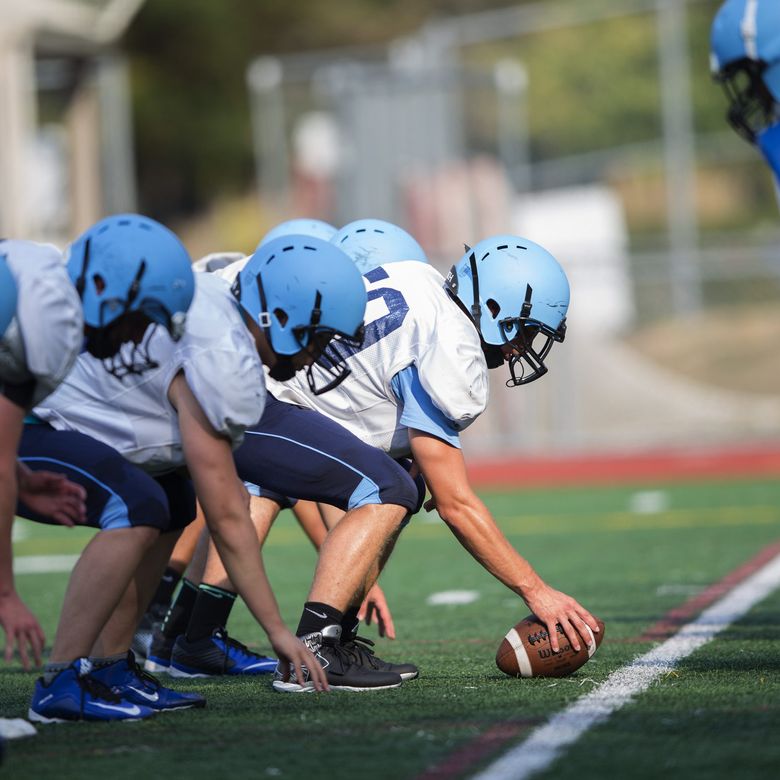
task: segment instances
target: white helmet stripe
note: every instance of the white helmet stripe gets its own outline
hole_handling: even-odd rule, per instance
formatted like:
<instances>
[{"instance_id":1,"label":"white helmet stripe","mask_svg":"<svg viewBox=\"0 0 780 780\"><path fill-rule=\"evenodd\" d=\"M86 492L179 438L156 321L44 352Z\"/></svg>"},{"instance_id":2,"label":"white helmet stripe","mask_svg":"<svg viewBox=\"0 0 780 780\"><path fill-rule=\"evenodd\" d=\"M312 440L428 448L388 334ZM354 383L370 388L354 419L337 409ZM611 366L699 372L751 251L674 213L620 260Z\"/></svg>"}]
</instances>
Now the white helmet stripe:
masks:
<instances>
[{"instance_id":1,"label":"white helmet stripe","mask_svg":"<svg viewBox=\"0 0 780 780\"><path fill-rule=\"evenodd\" d=\"M751 59L758 60L757 33L757 22L758 0L747 0L745 8L745 13L741 22L740 31L744 41L747 56Z\"/></svg>"}]
</instances>

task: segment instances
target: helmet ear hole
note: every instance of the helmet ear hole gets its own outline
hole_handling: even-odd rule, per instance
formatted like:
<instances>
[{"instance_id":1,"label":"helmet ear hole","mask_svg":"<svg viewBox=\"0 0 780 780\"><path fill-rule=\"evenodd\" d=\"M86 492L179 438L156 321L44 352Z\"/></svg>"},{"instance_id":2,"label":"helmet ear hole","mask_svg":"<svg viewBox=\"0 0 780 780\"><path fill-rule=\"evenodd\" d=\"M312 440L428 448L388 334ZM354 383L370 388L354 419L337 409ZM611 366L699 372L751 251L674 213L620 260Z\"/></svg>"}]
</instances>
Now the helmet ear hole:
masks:
<instances>
[{"instance_id":1,"label":"helmet ear hole","mask_svg":"<svg viewBox=\"0 0 780 780\"><path fill-rule=\"evenodd\" d=\"M287 323L289 318L287 313L281 308L276 308L273 312L274 316L276 317L282 327L284 327Z\"/></svg>"},{"instance_id":2,"label":"helmet ear hole","mask_svg":"<svg viewBox=\"0 0 780 780\"><path fill-rule=\"evenodd\" d=\"M500 305L492 298L487 300L486 304L490 312L493 319L497 318L501 310Z\"/></svg>"},{"instance_id":3,"label":"helmet ear hole","mask_svg":"<svg viewBox=\"0 0 780 780\"><path fill-rule=\"evenodd\" d=\"M99 274L94 274L92 278L93 283L98 294L102 294L106 287L105 279Z\"/></svg>"}]
</instances>

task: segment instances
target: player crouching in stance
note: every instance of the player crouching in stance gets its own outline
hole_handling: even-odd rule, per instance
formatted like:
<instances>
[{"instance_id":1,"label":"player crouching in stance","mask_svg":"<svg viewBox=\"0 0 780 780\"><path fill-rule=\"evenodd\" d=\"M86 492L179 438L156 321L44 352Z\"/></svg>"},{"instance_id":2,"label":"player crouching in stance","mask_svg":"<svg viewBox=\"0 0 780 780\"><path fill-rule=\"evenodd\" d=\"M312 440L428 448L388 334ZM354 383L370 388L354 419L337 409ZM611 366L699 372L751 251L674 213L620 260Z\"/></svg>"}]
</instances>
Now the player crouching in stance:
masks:
<instances>
[{"instance_id":1,"label":"player crouching in stance","mask_svg":"<svg viewBox=\"0 0 780 780\"><path fill-rule=\"evenodd\" d=\"M549 630L555 650L558 645L557 623L575 648L590 640L586 626L598 632L597 620L573 598L549 586L505 538L490 513L470 487L458 435L484 411L488 396L487 369L509 363L511 387L529 383L546 373L545 359L554 343L563 341L569 297L568 281L558 262L538 244L512 236L498 236L479 243L454 266L445 281L432 267L418 261L381 265L365 274L369 302L363 345L344 353L350 373L340 385L325 395L316 395L297 378L283 385L271 381L268 388L280 400L307 406L335 420L367 442L397 457L411 455L426 480L439 514L465 548L487 571L520 596ZM318 565L297 633L318 656L339 638L343 613L356 609L386 563L400 529L368 524L357 530L340 522L330 530L320 549ZM313 688L311 680L296 678L274 680L275 690L299 693ZM364 254L358 245L354 257ZM314 381L320 368L313 366Z\"/></svg>"},{"instance_id":2,"label":"player crouching in stance","mask_svg":"<svg viewBox=\"0 0 780 780\"><path fill-rule=\"evenodd\" d=\"M722 83L729 99L728 121L739 134L759 149L774 173L777 185L780 189L780 4L774 0L728 0L721 7L713 22L711 33L711 66L714 77Z\"/></svg>"},{"instance_id":3,"label":"player crouching in stance","mask_svg":"<svg viewBox=\"0 0 780 780\"><path fill-rule=\"evenodd\" d=\"M155 331L143 339L148 366L142 373L106 374L97 360L81 357L60 391L35 413L58 430L48 429L46 447L54 447L59 436L78 436L103 443L103 448L120 454L159 479L182 480L178 468L186 465L214 541L236 587L280 658L280 669L312 667L318 689L328 688L326 678L312 653L284 626L257 550L245 491L236 474L231 451L243 438L245 427L260 418L266 400L261 355L275 375L285 376L312 363L337 331L353 337L361 332L366 294L359 274L345 255L323 264L319 252L331 246L315 240L283 244L276 253L244 268L245 292L261 301L254 319L237 302L226 282L208 273L197 275L196 292L183 335L177 344ZM71 640L66 661L86 655L94 642L106 661L128 653L133 631L158 582L177 535L169 533L169 539L127 565L121 577L112 570L104 573L115 585L99 621L95 619L87 636L61 619L60 629ZM170 502L170 521L177 530L194 518L196 501L186 479ZM283 331L285 346L271 348L264 331L272 322ZM33 700L32 711L39 713L47 692L43 685ZM71 586L63 613L76 620L70 609ZM137 680L143 677L132 659L131 670ZM96 560L88 583L102 562ZM83 605L85 593L75 603Z\"/></svg>"},{"instance_id":4,"label":"player crouching in stance","mask_svg":"<svg viewBox=\"0 0 780 780\"><path fill-rule=\"evenodd\" d=\"M256 494L261 486L263 498L253 498L253 517L261 545L285 495L323 502L346 511L341 523L358 535L367 526L383 527L391 534L421 505L424 495L403 467L334 421L310 409L281 402L269 395L262 419L247 429L244 443L233 453L238 475ZM267 660L232 646L225 628L237 591L223 569L215 550L210 549L202 579L197 561L192 567L161 631L157 632L145 664L149 671L168 671L175 676L198 676L256 674L269 671ZM387 665L375 656L355 634L356 615L344 614L341 637L320 654L331 688L358 690L398 687L404 677L417 676L417 668L410 665ZM299 244L312 244L314 237L282 236L267 243L264 239L250 264L239 271L240 262L224 270L228 279L238 270L234 288L247 314L255 321L264 322L263 312L275 310L282 302L269 298L265 283L261 288L247 272L256 261L271 263L275 255ZM325 361L320 360L315 383L312 368L306 374L306 383L313 395L328 395L348 377L339 352L359 350L361 341L345 338L352 315L345 295L340 303L342 337L332 343L330 371L324 370ZM334 272L342 262L365 295L364 282L347 256L334 244L320 243L317 261ZM264 326L268 341L276 350L289 351L298 348L277 320L270 318ZM278 367L271 367L270 377L280 378Z\"/></svg>"},{"instance_id":5,"label":"player crouching in stance","mask_svg":"<svg viewBox=\"0 0 780 780\"><path fill-rule=\"evenodd\" d=\"M35 417L25 423L19 447L20 458L32 471L55 467L85 489L88 525L101 529L84 550L71 577L49 663L35 687L29 718L43 722L67 719L113 720L146 717L164 707L203 706L202 697L168 691L138 673L127 656L90 662L88 655L104 656L105 638L97 638L133 576L158 555L167 554L177 527L172 524L168 504L178 502L180 528L192 519L184 509L188 503L194 507L192 492L183 478L155 481L126 461L111 448L76 432L59 431ZM163 226L137 215L122 215L99 222L70 247L67 269L59 262L67 287L81 303L84 321L83 335L79 323L78 346L83 340L85 349L77 362L91 360L98 370L91 392L99 393L104 377L144 377L154 365L145 334L153 323L162 325L162 337L169 343L182 336L186 314L193 297L194 285L188 254L176 237ZM22 497L17 514L41 522L48 520ZM49 339L62 338L65 323L48 333ZM52 397L32 399L39 407L47 404Z\"/></svg>"},{"instance_id":6,"label":"player crouching in stance","mask_svg":"<svg viewBox=\"0 0 780 780\"><path fill-rule=\"evenodd\" d=\"M70 526L84 518L84 490L59 474L46 471L32 471L16 459L26 411L54 390L74 364L83 340L83 322L79 298L69 279L60 252L52 246L17 240L1 240L0 245L0 428L2 435L0 442L0 623L6 635L5 661L10 661L16 644L24 668L29 669L28 645L37 666L41 663L44 634L36 619L20 599L14 587L12 564L11 530L18 497L54 522Z\"/></svg>"}]
</instances>

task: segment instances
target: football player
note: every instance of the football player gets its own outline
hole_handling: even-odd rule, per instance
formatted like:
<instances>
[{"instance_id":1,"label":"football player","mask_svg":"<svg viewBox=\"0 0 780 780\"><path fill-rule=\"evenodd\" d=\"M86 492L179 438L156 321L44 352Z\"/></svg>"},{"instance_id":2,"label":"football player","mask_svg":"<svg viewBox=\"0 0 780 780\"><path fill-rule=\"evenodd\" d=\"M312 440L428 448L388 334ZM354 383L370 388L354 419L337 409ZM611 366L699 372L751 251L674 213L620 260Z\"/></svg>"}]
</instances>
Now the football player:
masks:
<instances>
[{"instance_id":1,"label":"football player","mask_svg":"<svg viewBox=\"0 0 780 780\"><path fill-rule=\"evenodd\" d=\"M713 22L711 33L711 68L714 76L723 86L729 99L728 120L737 133L759 149L774 174L776 185L780 179L780 4L774 0L728 0L720 8Z\"/></svg>"},{"instance_id":2,"label":"football player","mask_svg":"<svg viewBox=\"0 0 780 780\"><path fill-rule=\"evenodd\" d=\"M61 475L47 471L32 472L16 458L25 413L34 402L41 400L57 386L75 361L83 336L81 306L76 292L69 280L59 251L52 246L25 241L2 240L0 245L0 424L3 434L0 444L0 623L6 634L5 660L10 662L16 645L24 668L30 669L29 646L35 664L40 664L44 635L41 627L16 593L12 573L11 530L18 497L55 522L70 526L84 519L84 490Z\"/></svg>"},{"instance_id":3,"label":"football player","mask_svg":"<svg viewBox=\"0 0 780 780\"><path fill-rule=\"evenodd\" d=\"M377 267L365 274L368 297L365 338L359 349L334 347L344 359L350 375L329 394L317 395L297 378L283 385L270 379L268 388L278 399L315 409L394 457L412 455L433 496L428 508L435 508L467 551L489 572L520 597L548 628L554 649L559 647L558 625L576 650L598 627L592 615L573 598L549 586L505 538L486 507L470 487L458 435L484 411L488 397L487 369L509 364L509 386L518 387L540 378L548 370L544 362L553 345L564 340L570 286L561 267L542 247L516 236L498 236L483 241L467 252L444 279L431 267L419 262L398 262ZM317 655L339 639L344 612L354 611L386 562L400 529L379 526L345 527L343 521L331 529L321 549L317 570L296 632ZM273 682L278 691L301 692L313 687L308 679L280 677ZM313 367L314 381L322 380L317 366Z\"/></svg>"},{"instance_id":4,"label":"football player","mask_svg":"<svg viewBox=\"0 0 780 780\"><path fill-rule=\"evenodd\" d=\"M291 404L282 404L269 395L262 420L247 429L245 441L234 455L239 476L262 501L254 501L253 515L261 542L280 505L287 505L286 496L323 501L348 511L342 522L357 529L369 523L397 529L409 513L418 509L424 495L404 469L380 451L369 446L341 426L323 416ZM177 676L263 673L271 670L261 657L233 649L224 627L238 591L212 551L199 589L200 572L189 572L162 630L151 647L145 668L151 671L167 670ZM353 636L344 636L344 640L330 648L326 666L330 686L354 689L396 687L401 684L401 675L417 675L417 668L400 665L387 667ZM267 244L262 242L252 261L235 277L234 288L254 318L261 318L261 312L274 308L271 301L263 304L261 291L244 274L259 257L264 260L297 241L318 245L316 238L283 235ZM337 356L326 367L323 359L319 374L323 382L310 385L312 393L323 395L339 385L346 377L342 362ZM285 335L273 317L266 323L270 343L284 346ZM339 348L357 348L357 343L338 338ZM347 256L330 243L331 250L347 260ZM345 616L351 628L357 621ZM226 276L233 276L238 262ZM262 495L256 486L262 484Z\"/></svg>"},{"instance_id":5,"label":"football player","mask_svg":"<svg viewBox=\"0 0 780 780\"><path fill-rule=\"evenodd\" d=\"M96 359L82 356L58 392L34 411L46 424L25 432L31 450L50 452L56 449L68 466L90 478L108 459L93 457L99 448L127 459L169 486L167 530L177 530L194 518L195 502L189 483L175 469L186 464L210 530L233 581L281 659L280 667L313 663L319 689L328 687L323 673L308 649L285 628L256 550L245 491L235 473L231 451L241 440L245 426L261 417L265 396L261 357L273 375L283 377L310 364L337 332L347 341L361 330L366 295L360 276L347 257L327 243L310 240L305 246L288 242L268 256L244 269L245 287L234 297L224 280L199 273L195 298L177 343L155 330L146 330L142 348L144 367L106 374ZM121 694L122 703L159 709L199 705L181 700L140 671L128 650L133 631L170 554L175 536L147 526L139 538L146 547L133 556L124 551L121 560L93 555L73 572L48 673L79 664L92 650L93 677ZM57 677L38 683L31 708L30 716L43 721L61 718L51 698ZM110 256L109 245L97 241L114 227L109 220L108 231L95 231L72 247L70 273L78 273L90 241ZM139 530L128 523L122 506L110 501L109 518L115 529L107 536ZM101 614L81 614L95 578L101 579ZM271 345L264 331L272 320L282 333L281 341ZM137 350L123 350L123 358L131 360Z\"/></svg>"},{"instance_id":6,"label":"football player","mask_svg":"<svg viewBox=\"0 0 780 780\"><path fill-rule=\"evenodd\" d=\"M378 266L401 261L416 261L428 264L428 259L423 249L413 236L399 226L382 220L369 218L353 221L334 234L331 240L351 257L363 275Z\"/></svg>"},{"instance_id":7,"label":"football player","mask_svg":"<svg viewBox=\"0 0 780 780\"><path fill-rule=\"evenodd\" d=\"M19 444L19 458L32 472L54 467L68 476L86 495L86 523L102 529L86 547L71 577L50 661L37 684L29 716L40 721L81 718L107 720L149 717L155 710L145 704L151 700L177 706L199 706L203 698L165 690L133 676L139 703L120 696L100 675L130 674L129 664L106 664L103 673L85 661L113 605L112 597L124 589L120 579L127 574L129 580L142 557L168 545L165 531L170 530L169 499L187 503L187 485L153 481L108 447L84 437L51 438L55 430L34 416L26 420ZM54 353L47 359L56 366L66 359L62 341L70 332L75 347L69 366L84 343L81 360L94 359L101 375L116 377L143 376L154 364L149 357L146 333L151 323L163 325L167 341L181 337L194 286L188 255L177 238L160 224L135 215L122 215L99 222L71 247L67 268L59 256L53 259L44 277L34 281L37 296L49 286L59 294L68 289L74 298L69 309L50 295L42 312L33 308L28 312L24 346L32 344L28 334L39 332L38 340ZM38 506L22 495L16 513L37 521L49 521ZM32 391L26 406L46 404L48 392ZM59 320L40 334L41 324L54 311ZM20 302L19 325L26 327ZM27 252L21 262L30 268ZM45 352L41 345L31 355Z\"/></svg>"},{"instance_id":8,"label":"football player","mask_svg":"<svg viewBox=\"0 0 780 780\"><path fill-rule=\"evenodd\" d=\"M203 518L200 512L196 521L187 528L178 541L165 572L148 608L140 622L133 639L133 649L137 657L148 658L154 634L159 631L171 605L175 590L194 555L197 541L203 529ZM320 220L308 218L297 218L278 224L266 233L258 244L258 248L280 236L298 235L311 236L328 241L338 231L335 227ZM212 273L218 272L230 265L232 269L227 277L232 283L251 257L239 252L215 252L201 258L192 264L193 271ZM192 579L188 578L181 584L184 590L180 593L188 615L197 585L193 586ZM273 494L272 498L278 498L284 506L292 506L296 502ZM247 657L248 662L258 669L263 666L254 664L251 658ZM238 664L228 664L231 669L238 669ZM162 658L157 660L162 663L167 664Z\"/></svg>"}]
</instances>

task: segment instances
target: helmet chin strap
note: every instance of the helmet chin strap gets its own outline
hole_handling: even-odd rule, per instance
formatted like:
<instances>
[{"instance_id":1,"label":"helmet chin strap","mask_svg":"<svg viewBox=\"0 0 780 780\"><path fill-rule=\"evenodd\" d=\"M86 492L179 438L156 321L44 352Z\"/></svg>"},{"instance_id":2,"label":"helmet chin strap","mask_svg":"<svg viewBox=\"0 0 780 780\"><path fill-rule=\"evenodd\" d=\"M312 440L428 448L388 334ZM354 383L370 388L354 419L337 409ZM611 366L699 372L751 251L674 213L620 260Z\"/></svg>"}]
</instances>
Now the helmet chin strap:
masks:
<instances>
[{"instance_id":1,"label":"helmet chin strap","mask_svg":"<svg viewBox=\"0 0 780 780\"><path fill-rule=\"evenodd\" d=\"M86 286L86 273L90 262L91 246L91 238L87 238L85 242L81 271L75 283L75 287L80 298L83 298L83 294Z\"/></svg>"}]
</instances>

